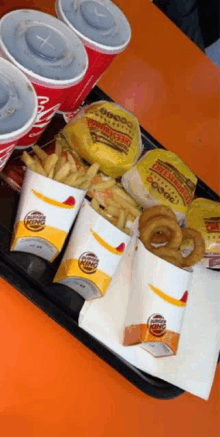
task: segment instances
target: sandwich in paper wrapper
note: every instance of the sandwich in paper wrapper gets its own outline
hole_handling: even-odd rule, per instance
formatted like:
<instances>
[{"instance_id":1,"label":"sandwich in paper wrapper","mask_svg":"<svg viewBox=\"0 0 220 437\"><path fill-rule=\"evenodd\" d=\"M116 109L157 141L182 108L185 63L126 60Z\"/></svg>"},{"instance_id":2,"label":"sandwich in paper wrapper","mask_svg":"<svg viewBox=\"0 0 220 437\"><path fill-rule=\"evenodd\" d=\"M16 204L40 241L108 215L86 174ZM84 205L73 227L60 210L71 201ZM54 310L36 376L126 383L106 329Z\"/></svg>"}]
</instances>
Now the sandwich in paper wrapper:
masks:
<instances>
[{"instance_id":1,"label":"sandwich in paper wrapper","mask_svg":"<svg viewBox=\"0 0 220 437\"><path fill-rule=\"evenodd\" d=\"M61 251L69 231L78 212L85 195L86 191L68 186L39 174L27 168L24 180L18 209L16 218L11 247L11 251L19 251L32 253L52 262Z\"/></svg>"},{"instance_id":2,"label":"sandwich in paper wrapper","mask_svg":"<svg viewBox=\"0 0 220 437\"><path fill-rule=\"evenodd\" d=\"M131 168L133 164L137 161L143 149L141 139L141 135L138 121L134 115L117 104L105 101L100 101L82 109L73 120L68 123L62 133L68 142L77 153L84 159L91 164L95 162L100 163L100 169L103 173L112 177L119 177Z\"/></svg>"},{"instance_id":3,"label":"sandwich in paper wrapper","mask_svg":"<svg viewBox=\"0 0 220 437\"><path fill-rule=\"evenodd\" d=\"M198 230L202 235L205 242L205 253L200 263L202 265L209 268L214 269L220 269L220 203L208 199L200 198L196 198L192 203L187 213L186 220L186 225L191 228ZM184 243L183 250L186 256L191 249L191 242L189 241Z\"/></svg>"},{"instance_id":4,"label":"sandwich in paper wrapper","mask_svg":"<svg viewBox=\"0 0 220 437\"><path fill-rule=\"evenodd\" d=\"M158 204L168 206L173 210L177 217L178 221L182 224L186 215L187 210L193 200L197 182L197 178L176 154L168 151L157 149L146 153L122 178L122 183L127 192L141 205L145 208L148 208Z\"/></svg>"},{"instance_id":5,"label":"sandwich in paper wrapper","mask_svg":"<svg viewBox=\"0 0 220 437\"><path fill-rule=\"evenodd\" d=\"M55 277L54 282L63 284L75 290L83 297L88 300L103 296L106 292L126 249L131 237L119 229L95 211L87 200L84 200L62 261Z\"/></svg>"},{"instance_id":6,"label":"sandwich in paper wrapper","mask_svg":"<svg viewBox=\"0 0 220 437\"><path fill-rule=\"evenodd\" d=\"M187 300L192 278L192 273L184 269L181 269L156 256L145 248L142 242L139 239L137 244L132 272L131 290L128 305L125 323L124 346L135 345L139 345L155 357L163 357L175 355L177 351L182 328Z\"/></svg>"}]
</instances>

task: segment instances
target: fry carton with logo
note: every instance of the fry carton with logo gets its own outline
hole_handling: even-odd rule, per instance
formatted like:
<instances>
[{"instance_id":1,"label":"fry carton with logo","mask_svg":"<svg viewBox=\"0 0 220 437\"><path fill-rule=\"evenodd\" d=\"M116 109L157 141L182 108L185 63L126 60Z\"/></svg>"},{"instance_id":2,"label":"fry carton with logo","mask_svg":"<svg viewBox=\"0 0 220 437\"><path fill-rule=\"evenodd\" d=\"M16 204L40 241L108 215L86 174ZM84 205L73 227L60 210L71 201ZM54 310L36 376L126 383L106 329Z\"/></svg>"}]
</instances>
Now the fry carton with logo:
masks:
<instances>
[{"instance_id":1,"label":"fry carton with logo","mask_svg":"<svg viewBox=\"0 0 220 437\"><path fill-rule=\"evenodd\" d=\"M191 272L181 269L158 257L153 254L146 249L141 241L138 241L134 262L132 274L131 292L127 310L125 325L124 342L125 346L138 344L156 358L176 355L181 333L187 301L191 283Z\"/></svg>"},{"instance_id":2,"label":"fry carton with logo","mask_svg":"<svg viewBox=\"0 0 220 437\"><path fill-rule=\"evenodd\" d=\"M61 183L36 173L29 169L27 169L23 184L14 230L11 251L19 251L32 253L52 262L61 251L69 231L78 212L85 195L85 191L65 185Z\"/></svg>"},{"instance_id":3,"label":"fry carton with logo","mask_svg":"<svg viewBox=\"0 0 220 437\"><path fill-rule=\"evenodd\" d=\"M68 286L76 291L87 300L103 296L106 292L109 285L120 262L131 237L116 227L93 209L88 201L84 200L79 216L73 230L69 243L54 280L54 282L61 283Z\"/></svg>"}]
</instances>

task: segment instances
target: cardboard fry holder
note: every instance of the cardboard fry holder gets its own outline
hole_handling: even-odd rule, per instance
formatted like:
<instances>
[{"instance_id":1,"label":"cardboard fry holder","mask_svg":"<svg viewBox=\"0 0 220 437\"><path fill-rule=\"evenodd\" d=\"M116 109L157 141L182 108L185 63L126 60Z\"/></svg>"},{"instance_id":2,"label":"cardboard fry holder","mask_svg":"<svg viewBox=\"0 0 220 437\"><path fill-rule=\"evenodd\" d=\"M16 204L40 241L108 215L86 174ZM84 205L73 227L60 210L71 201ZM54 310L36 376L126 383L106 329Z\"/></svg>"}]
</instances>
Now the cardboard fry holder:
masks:
<instances>
[{"instance_id":1,"label":"cardboard fry holder","mask_svg":"<svg viewBox=\"0 0 220 437\"><path fill-rule=\"evenodd\" d=\"M109 285L120 262L131 237L117 228L100 215L92 208L87 200L84 200L82 207L68 244L67 248L56 275L54 281L60 283L64 284L78 292L81 296L88 300L103 296L106 292Z\"/></svg>"},{"instance_id":2,"label":"cardboard fry holder","mask_svg":"<svg viewBox=\"0 0 220 437\"><path fill-rule=\"evenodd\" d=\"M182 327L187 300L192 278L192 272L181 269L154 255L145 248L142 242L138 240L132 273L131 293L128 305L125 323L124 346L138 344L155 357L162 357L176 355Z\"/></svg>"},{"instance_id":3,"label":"cardboard fry holder","mask_svg":"<svg viewBox=\"0 0 220 437\"><path fill-rule=\"evenodd\" d=\"M32 253L52 262L60 252L73 222L78 212L86 192L63 184L27 169L23 184L18 210L16 218L11 249L13 251L19 251Z\"/></svg>"}]
</instances>

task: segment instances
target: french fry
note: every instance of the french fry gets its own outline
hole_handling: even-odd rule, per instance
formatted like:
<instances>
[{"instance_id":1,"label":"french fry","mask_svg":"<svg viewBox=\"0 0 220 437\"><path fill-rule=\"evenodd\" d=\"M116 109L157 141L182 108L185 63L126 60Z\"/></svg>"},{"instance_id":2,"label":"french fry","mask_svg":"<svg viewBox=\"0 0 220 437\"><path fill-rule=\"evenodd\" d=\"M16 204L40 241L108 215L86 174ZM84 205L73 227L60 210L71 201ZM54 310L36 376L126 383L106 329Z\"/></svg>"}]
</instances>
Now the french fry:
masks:
<instances>
[{"instance_id":1,"label":"french fry","mask_svg":"<svg viewBox=\"0 0 220 437\"><path fill-rule=\"evenodd\" d=\"M136 201L129 196L123 189L117 186L114 186L112 190L114 194L116 194L121 197L129 203L134 206L138 205L137 204Z\"/></svg>"},{"instance_id":2,"label":"french fry","mask_svg":"<svg viewBox=\"0 0 220 437\"><path fill-rule=\"evenodd\" d=\"M117 218L113 217L110 215L104 210L102 210L100 208L99 214L101 210L102 212L101 211L101 215L113 224L116 225L117 223Z\"/></svg>"},{"instance_id":3,"label":"french fry","mask_svg":"<svg viewBox=\"0 0 220 437\"><path fill-rule=\"evenodd\" d=\"M78 176L78 174L76 173L72 173L70 174L63 179L62 182L63 183L70 186L74 186L73 185Z\"/></svg>"},{"instance_id":4,"label":"french fry","mask_svg":"<svg viewBox=\"0 0 220 437\"><path fill-rule=\"evenodd\" d=\"M87 170L86 175L85 181L83 183L81 189L86 190L88 190L90 188L92 181L96 175L98 171L100 165L97 163L95 163Z\"/></svg>"},{"instance_id":5,"label":"french fry","mask_svg":"<svg viewBox=\"0 0 220 437\"><path fill-rule=\"evenodd\" d=\"M109 180L95 184L93 184L90 188L90 190L95 191L102 191L106 189L108 189L115 185L116 183L117 182L113 179L111 179Z\"/></svg>"},{"instance_id":6,"label":"french fry","mask_svg":"<svg viewBox=\"0 0 220 437\"><path fill-rule=\"evenodd\" d=\"M124 199L119 195L116 193L114 193L114 200L122 206L123 208L128 210L133 216L138 217L141 215L141 211L137 208L132 205Z\"/></svg>"},{"instance_id":7,"label":"french fry","mask_svg":"<svg viewBox=\"0 0 220 437\"><path fill-rule=\"evenodd\" d=\"M83 189L84 189L82 186L85 181L86 176L82 176L82 177L77 178L73 184L72 186L76 188Z\"/></svg>"},{"instance_id":8,"label":"french fry","mask_svg":"<svg viewBox=\"0 0 220 437\"><path fill-rule=\"evenodd\" d=\"M49 178L53 179L54 173L54 167L52 167L48 175L48 179Z\"/></svg>"},{"instance_id":9,"label":"french fry","mask_svg":"<svg viewBox=\"0 0 220 437\"><path fill-rule=\"evenodd\" d=\"M38 157L35 155L33 159L34 159L35 164L36 168L36 172L44 176L47 176L44 170Z\"/></svg>"},{"instance_id":10,"label":"french fry","mask_svg":"<svg viewBox=\"0 0 220 437\"><path fill-rule=\"evenodd\" d=\"M132 222L134 222L136 217L129 213L128 212L127 221Z\"/></svg>"},{"instance_id":11,"label":"french fry","mask_svg":"<svg viewBox=\"0 0 220 437\"><path fill-rule=\"evenodd\" d=\"M59 139L56 139L55 145L55 149L54 153L59 157L62 156L62 144Z\"/></svg>"},{"instance_id":12,"label":"french fry","mask_svg":"<svg viewBox=\"0 0 220 437\"><path fill-rule=\"evenodd\" d=\"M110 206L106 208L107 213L115 217L119 217L120 211L120 209L116 207Z\"/></svg>"},{"instance_id":13,"label":"french fry","mask_svg":"<svg viewBox=\"0 0 220 437\"><path fill-rule=\"evenodd\" d=\"M72 155L68 152L67 153L67 159L70 165L71 170L73 173L77 171L77 169L75 161Z\"/></svg>"},{"instance_id":14,"label":"french fry","mask_svg":"<svg viewBox=\"0 0 220 437\"><path fill-rule=\"evenodd\" d=\"M83 183L81 183L80 189L87 191L89 189L90 185L90 181L86 180L85 178Z\"/></svg>"},{"instance_id":15,"label":"french fry","mask_svg":"<svg viewBox=\"0 0 220 437\"><path fill-rule=\"evenodd\" d=\"M101 164L95 163L91 165L91 168L90 166L86 174L87 178L87 179L92 181L94 177L95 177L99 169L100 165Z\"/></svg>"},{"instance_id":16,"label":"french fry","mask_svg":"<svg viewBox=\"0 0 220 437\"><path fill-rule=\"evenodd\" d=\"M81 177L82 176L86 175L86 172L84 167L82 167L77 171L77 175Z\"/></svg>"},{"instance_id":17,"label":"french fry","mask_svg":"<svg viewBox=\"0 0 220 437\"><path fill-rule=\"evenodd\" d=\"M93 198L91 202L91 207L97 212L101 211L100 210L98 201L94 198Z\"/></svg>"},{"instance_id":18,"label":"french fry","mask_svg":"<svg viewBox=\"0 0 220 437\"><path fill-rule=\"evenodd\" d=\"M109 205L109 206L103 209L100 208L98 201L94 197L91 201L91 207L102 216L111 223L118 228L123 232L124 232L128 235L132 235L132 230L128 227L126 225L128 212L120 207L121 206L117 207Z\"/></svg>"},{"instance_id":19,"label":"french fry","mask_svg":"<svg viewBox=\"0 0 220 437\"><path fill-rule=\"evenodd\" d=\"M65 178L68 174L70 170L70 166L68 162L67 162L61 167L63 168L60 168L56 174L55 173L54 179L59 182L60 181Z\"/></svg>"},{"instance_id":20,"label":"french fry","mask_svg":"<svg viewBox=\"0 0 220 437\"><path fill-rule=\"evenodd\" d=\"M36 171L36 167L35 162L31 156L29 155L28 154L28 153L24 151L22 155L22 158L21 158L24 163L25 163L27 167L33 171Z\"/></svg>"},{"instance_id":21,"label":"french fry","mask_svg":"<svg viewBox=\"0 0 220 437\"><path fill-rule=\"evenodd\" d=\"M58 160L55 167L55 174L65 165L66 161L66 157L62 156L58 158Z\"/></svg>"},{"instance_id":22,"label":"french fry","mask_svg":"<svg viewBox=\"0 0 220 437\"><path fill-rule=\"evenodd\" d=\"M58 160L58 156L57 155L53 153L54 154L52 154L46 157L48 158L44 161L44 169L47 175L49 175L50 174L52 169L54 169L56 164Z\"/></svg>"},{"instance_id":23,"label":"french fry","mask_svg":"<svg viewBox=\"0 0 220 437\"><path fill-rule=\"evenodd\" d=\"M126 234L131 236L132 234L132 230L130 228L126 227L124 227L123 232L127 233Z\"/></svg>"},{"instance_id":24,"label":"french fry","mask_svg":"<svg viewBox=\"0 0 220 437\"><path fill-rule=\"evenodd\" d=\"M108 198L106 198L105 201L106 206L112 206L116 208L120 208L121 207L120 204L119 204L112 199Z\"/></svg>"},{"instance_id":25,"label":"french fry","mask_svg":"<svg viewBox=\"0 0 220 437\"><path fill-rule=\"evenodd\" d=\"M48 157L48 154L44 151L37 145L34 145L32 148L35 153L40 159L43 163Z\"/></svg>"},{"instance_id":26,"label":"french fry","mask_svg":"<svg viewBox=\"0 0 220 437\"><path fill-rule=\"evenodd\" d=\"M117 224L117 227L122 230L123 230L123 229L125 225L125 211L122 209L120 209L119 212L119 216Z\"/></svg>"}]
</instances>

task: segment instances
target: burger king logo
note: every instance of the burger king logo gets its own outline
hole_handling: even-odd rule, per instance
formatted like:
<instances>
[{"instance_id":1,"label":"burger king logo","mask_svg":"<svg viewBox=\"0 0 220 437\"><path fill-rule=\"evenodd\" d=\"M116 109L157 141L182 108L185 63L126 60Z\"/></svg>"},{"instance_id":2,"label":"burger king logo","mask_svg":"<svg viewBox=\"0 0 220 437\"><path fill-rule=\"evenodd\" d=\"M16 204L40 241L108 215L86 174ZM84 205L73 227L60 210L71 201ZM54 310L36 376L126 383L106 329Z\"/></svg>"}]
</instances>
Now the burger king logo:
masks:
<instances>
[{"instance_id":1,"label":"burger king logo","mask_svg":"<svg viewBox=\"0 0 220 437\"><path fill-rule=\"evenodd\" d=\"M165 334L166 330L166 322L165 318L161 315L157 314L154 314L150 316L147 323L149 327L149 331L153 336L157 337L161 337Z\"/></svg>"},{"instance_id":2,"label":"burger king logo","mask_svg":"<svg viewBox=\"0 0 220 437\"><path fill-rule=\"evenodd\" d=\"M88 274L92 274L96 272L98 266L99 260L97 256L94 253L90 252L84 252L80 257L78 261L78 265L79 267L84 273Z\"/></svg>"},{"instance_id":3,"label":"burger king logo","mask_svg":"<svg viewBox=\"0 0 220 437\"><path fill-rule=\"evenodd\" d=\"M42 231L45 227L46 223L46 216L42 213L39 211L31 211L25 216L24 223L25 226L29 231L36 232Z\"/></svg>"}]
</instances>

